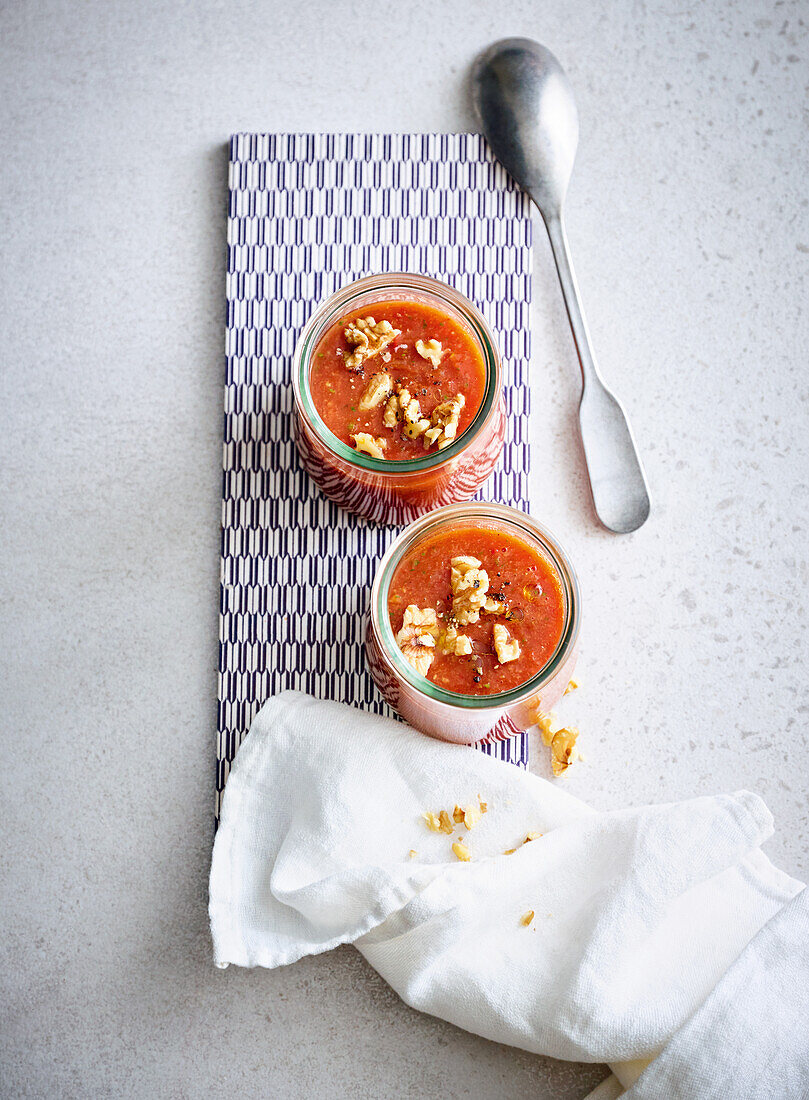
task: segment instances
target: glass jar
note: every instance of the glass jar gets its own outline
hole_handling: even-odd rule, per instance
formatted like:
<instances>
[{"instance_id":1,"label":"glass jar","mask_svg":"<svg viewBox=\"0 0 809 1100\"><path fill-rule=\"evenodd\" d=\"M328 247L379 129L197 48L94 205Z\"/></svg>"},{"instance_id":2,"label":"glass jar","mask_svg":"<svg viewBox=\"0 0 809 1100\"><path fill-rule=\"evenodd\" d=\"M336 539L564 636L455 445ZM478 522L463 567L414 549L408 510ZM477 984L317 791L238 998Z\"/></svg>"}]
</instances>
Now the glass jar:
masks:
<instances>
[{"instance_id":1,"label":"glass jar","mask_svg":"<svg viewBox=\"0 0 809 1100\"><path fill-rule=\"evenodd\" d=\"M366 626L366 654L372 677L386 701L415 729L443 740L469 744L491 735L500 738L528 729L536 722L538 713L547 713L563 696L575 666L580 619L580 593L571 562L554 537L529 515L506 506L478 502L438 508L413 523L394 541L379 565L372 588ZM422 541L440 530L469 526L482 527L511 534L538 550L552 566L560 581L564 603L563 628L557 647L545 664L531 679L509 691L491 695L466 695L443 689L417 673L404 657L396 641L388 612L389 585L401 560Z\"/></svg>"},{"instance_id":2,"label":"glass jar","mask_svg":"<svg viewBox=\"0 0 809 1100\"><path fill-rule=\"evenodd\" d=\"M370 276L353 282L330 297L310 318L299 338L293 361L293 383L295 399L294 436L305 469L322 491L341 506L368 519L391 524L407 523L436 506L468 500L490 475L502 451L506 426L500 357L491 332L482 315L466 297L448 285L425 275L401 273ZM316 409L310 393L309 381L314 351L329 328L350 312L367 305L369 310L386 301L413 301L427 303L452 317L472 337L480 349L485 365L484 397L475 418L463 434L445 449L407 460L396 461L373 458L350 447L329 430Z\"/></svg>"}]
</instances>

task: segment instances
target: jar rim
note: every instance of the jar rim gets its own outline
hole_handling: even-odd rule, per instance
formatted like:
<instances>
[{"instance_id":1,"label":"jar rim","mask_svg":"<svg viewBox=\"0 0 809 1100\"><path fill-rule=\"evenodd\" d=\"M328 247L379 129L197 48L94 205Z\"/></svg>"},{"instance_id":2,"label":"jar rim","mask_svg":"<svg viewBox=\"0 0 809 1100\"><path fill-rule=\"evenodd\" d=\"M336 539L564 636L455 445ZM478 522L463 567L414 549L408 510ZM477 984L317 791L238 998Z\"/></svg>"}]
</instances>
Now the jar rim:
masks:
<instances>
[{"instance_id":1,"label":"jar rim","mask_svg":"<svg viewBox=\"0 0 809 1100\"><path fill-rule=\"evenodd\" d=\"M370 614L372 626L385 656L400 677L422 694L433 700L451 707L467 710L501 709L521 703L540 691L557 673L575 646L580 628L580 592L577 577L567 554L553 535L526 512L507 506L484 502L468 502L435 509L412 523L393 542L378 566L371 591ZM429 533L451 520L489 520L522 536L527 535L540 545L560 579L565 599L565 617L561 635L552 655L530 679L510 690L494 694L472 695L441 688L417 672L405 659L396 641L388 610L388 595L392 578L405 553Z\"/></svg>"},{"instance_id":2,"label":"jar rim","mask_svg":"<svg viewBox=\"0 0 809 1100\"><path fill-rule=\"evenodd\" d=\"M450 284L430 276L407 272L393 272L362 277L347 284L332 294L317 307L301 331L293 356L292 375L296 407L324 446L343 462L379 474L395 476L438 468L460 455L477 439L497 410L502 387L500 355L492 332L482 313L467 297ZM483 356L486 374L484 395L475 417L463 433L446 448L411 459L378 459L357 451L338 438L323 421L312 399L309 384L311 357L321 337L341 314L346 313L359 298L377 290L381 292L418 292L432 297L462 316L478 343Z\"/></svg>"}]
</instances>

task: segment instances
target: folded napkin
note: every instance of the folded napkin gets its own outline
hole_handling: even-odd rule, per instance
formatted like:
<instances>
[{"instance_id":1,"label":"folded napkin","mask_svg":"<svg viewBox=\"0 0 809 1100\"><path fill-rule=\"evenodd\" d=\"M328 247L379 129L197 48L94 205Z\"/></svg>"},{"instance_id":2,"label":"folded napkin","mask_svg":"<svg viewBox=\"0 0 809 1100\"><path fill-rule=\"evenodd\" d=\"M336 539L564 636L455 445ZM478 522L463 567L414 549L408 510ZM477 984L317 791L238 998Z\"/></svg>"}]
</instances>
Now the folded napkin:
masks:
<instances>
[{"instance_id":1,"label":"folded napkin","mask_svg":"<svg viewBox=\"0 0 809 1100\"><path fill-rule=\"evenodd\" d=\"M236 757L225 792L210 876L210 917L216 964L276 967L351 941L408 1004L490 1039L563 1059L618 1062L654 1057L672 1038L689 1049L687 1027L706 1011L715 1023L710 995L725 974L729 982L746 946L803 887L776 869L758 849L772 831L772 818L760 798L748 792L598 814L557 786L467 748L431 740L394 721L289 691L266 703ZM452 836L429 831L422 813L477 803L481 798L489 808L471 830L456 825ZM469 863L458 860L451 845L459 836L472 854ZM761 934L779 937L775 921ZM634 1097L665 1095L659 1091L633 1092ZM763 1005L767 974L759 974ZM654 1062L633 1088L655 1071ZM525 843L528 832L543 834Z\"/></svg>"}]
</instances>

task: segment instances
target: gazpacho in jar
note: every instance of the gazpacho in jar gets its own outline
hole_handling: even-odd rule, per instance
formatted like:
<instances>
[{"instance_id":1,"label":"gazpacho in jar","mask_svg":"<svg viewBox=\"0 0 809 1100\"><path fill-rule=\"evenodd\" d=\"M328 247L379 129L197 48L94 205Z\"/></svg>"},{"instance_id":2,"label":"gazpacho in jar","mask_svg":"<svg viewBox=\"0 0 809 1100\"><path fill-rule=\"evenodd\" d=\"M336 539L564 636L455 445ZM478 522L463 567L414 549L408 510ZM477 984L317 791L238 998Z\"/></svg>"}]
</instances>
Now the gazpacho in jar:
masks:
<instances>
[{"instance_id":1,"label":"gazpacho in jar","mask_svg":"<svg viewBox=\"0 0 809 1100\"><path fill-rule=\"evenodd\" d=\"M411 273L366 276L338 290L310 317L299 338L292 369L295 400L294 437L305 470L324 493L341 506L377 522L404 524L439 506L469 500L493 472L503 449L506 425L501 362L491 330L477 308L456 289L433 278Z\"/></svg>"},{"instance_id":2,"label":"gazpacho in jar","mask_svg":"<svg viewBox=\"0 0 809 1100\"><path fill-rule=\"evenodd\" d=\"M478 343L456 319L427 301L390 301L377 302L351 311L325 332L314 349L309 385L312 400L323 422L338 439L361 453L386 461L408 460L445 449L469 427L480 409L486 387L486 366Z\"/></svg>"},{"instance_id":3,"label":"gazpacho in jar","mask_svg":"<svg viewBox=\"0 0 809 1100\"><path fill-rule=\"evenodd\" d=\"M555 653L565 626L566 612L565 595L559 574L541 551L511 531L482 526L454 526L428 535L403 556L389 584L388 609L391 627L405 660L419 673L444 690L473 696L492 695L513 690L537 675Z\"/></svg>"}]
</instances>

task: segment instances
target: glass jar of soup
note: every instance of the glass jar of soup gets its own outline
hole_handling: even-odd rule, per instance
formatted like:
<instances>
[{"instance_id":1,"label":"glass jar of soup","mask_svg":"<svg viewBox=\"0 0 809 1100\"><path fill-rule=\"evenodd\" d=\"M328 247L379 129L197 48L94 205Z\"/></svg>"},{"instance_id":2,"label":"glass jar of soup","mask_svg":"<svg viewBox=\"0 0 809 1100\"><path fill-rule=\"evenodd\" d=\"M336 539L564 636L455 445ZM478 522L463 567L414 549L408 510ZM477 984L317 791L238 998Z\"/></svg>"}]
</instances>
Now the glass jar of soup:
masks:
<instances>
[{"instance_id":1,"label":"glass jar of soup","mask_svg":"<svg viewBox=\"0 0 809 1100\"><path fill-rule=\"evenodd\" d=\"M325 494L345 508L380 523L405 524L432 508L469 499L490 475L503 449L505 418L500 357L487 322L469 300L453 288L434 279L416 274L387 274L363 278L338 291L317 310L302 331L293 359L294 435L305 469Z\"/></svg>"},{"instance_id":2,"label":"glass jar of soup","mask_svg":"<svg viewBox=\"0 0 809 1100\"><path fill-rule=\"evenodd\" d=\"M441 507L416 520L396 539L380 563L373 583L366 627L366 653L370 670L383 697L408 723L424 733L452 742L471 743L489 736L502 737L528 728L557 703L568 686L575 664L580 618L580 596L575 574L567 556L553 536L525 512L484 502Z\"/></svg>"}]
</instances>

